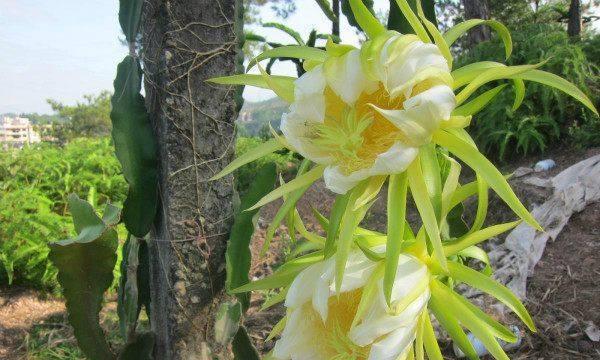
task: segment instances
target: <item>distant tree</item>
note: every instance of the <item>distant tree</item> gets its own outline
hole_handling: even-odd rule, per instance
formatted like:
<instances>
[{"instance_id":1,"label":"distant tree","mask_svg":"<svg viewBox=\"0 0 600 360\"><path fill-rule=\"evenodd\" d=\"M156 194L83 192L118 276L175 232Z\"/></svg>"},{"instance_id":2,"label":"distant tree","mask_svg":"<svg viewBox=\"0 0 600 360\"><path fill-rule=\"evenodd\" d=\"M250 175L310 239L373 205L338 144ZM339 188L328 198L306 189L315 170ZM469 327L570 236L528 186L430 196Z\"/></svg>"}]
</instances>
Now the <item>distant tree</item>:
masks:
<instances>
[{"instance_id":1,"label":"distant tree","mask_svg":"<svg viewBox=\"0 0 600 360\"><path fill-rule=\"evenodd\" d=\"M295 0L243 0L245 10L244 17L244 21L246 24L259 23L261 22L259 11L261 7L266 5L270 5L271 10L275 12L278 17L285 19L290 15L296 11L296 7Z\"/></svg>"},{"instance_id":2,"label":"distant tree","mask_svg":"<svg viewBox=\"0 0 600 360\"><path fill-rule=\"evenodd\" d=\"M464 8L464 17L466 20L471 19L490 19L490 12L487 0L462 0ZM480 26L472 29L468 34L468 46L470 47L478 43L490 40L491 34L489 27L485 26Z\"/></svg>"},{"instance_id":3,"label":"distant tree","mask_svg":"<svg viewBox=\"0 0 600 360\"><path fill-rule=\"evenodd\" d=\"M104 91L97 95L84 95L84 102L78 102L73 106L64 104L55 100L49 99L47 101L58 116L68 120L56 131L60 131L62 140L66 137L66 140L77 137L99 137L109 135L111 130L110 111L110 99L111 95L108 91Z\"/></svg>"},{"instance_id":4,"label":"distant tree","mask_svg":"<svg viewBox=\"0 0 600 360\"><path fill-rule=\"evenodd\" d=\"M580 0L571 0L568 16L568 23L567 32L570 37L576 38L580 36L582 27L581 2Z\"/></svg>"}]
</instances>

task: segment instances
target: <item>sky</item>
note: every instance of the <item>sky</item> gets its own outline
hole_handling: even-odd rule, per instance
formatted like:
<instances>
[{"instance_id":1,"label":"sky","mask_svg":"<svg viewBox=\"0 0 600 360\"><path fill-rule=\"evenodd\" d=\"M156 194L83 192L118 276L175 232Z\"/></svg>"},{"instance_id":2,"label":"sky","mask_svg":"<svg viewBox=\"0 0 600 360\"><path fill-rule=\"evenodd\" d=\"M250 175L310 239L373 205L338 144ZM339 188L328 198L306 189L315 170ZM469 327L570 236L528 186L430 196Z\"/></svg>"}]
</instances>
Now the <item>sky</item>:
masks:
<instances>
[{"instance_id":1,"label":"sky","mask_svg":"<svg viewBox=\"0 0 600 360\"><path fill-rule=\"evenodd\" d=\"M51 113L51 109L45 100L49 98L71 105L82 99L84 94L96 94L103 90L111 90L117 64L128 52L119 40L123 38L118 23L118 0L0 0L0 114L9 112L22 113L32 112ZM278 19L268 5L261 12L262 21L276 21L283 22L297 30L305 39L313 28L327 34L332 26L313 0L301 0L296 2L298 11L285 20ZM253 32L266 36L270 40L286 43L292 40L278 30L252 26ZM341 36L345 43L358 44L358 36L342 16ZM273 97L271 92L248 88L244 95L247 100L256 101ZM296 74L293 66L289 63L274 67L274 73L290 75ZM375 10L382 11L388 7L388 0L375 0Z\"/></svg>"},{"instance_id":2,"label":"sky","mask_svg":"<svg viewBox=\"0 0 600 360\"><path fill-rule=\"evenodd\" d=\"M127 50L118 39L123 39L118 22L118 0L62 0L58 1L38 0L0 0L0 113L26 113L30 112L51 113L51 109L45 100L49 98L73 105L85 94L96 94L103 90L111 90L117 63L126 55ZM284 21L292 24L305 38L313 28L329 33L330 24L314 1L297 1L297 12ZM271 40L287 42L286 35L279 34L276 30L253 27L254 32L265 35ZM245 95L248 100L255 101L273 96L269 92L248 90ZM342 36L346 42L356 43L358 38L349 25L343 24ZM267 5L261 14L264 21L280 21ZM274 72L282 74L293 74L293 67L289 66L276 66ZM388 0L376 0L383 6Z\"/></svg>"}]
</instances>

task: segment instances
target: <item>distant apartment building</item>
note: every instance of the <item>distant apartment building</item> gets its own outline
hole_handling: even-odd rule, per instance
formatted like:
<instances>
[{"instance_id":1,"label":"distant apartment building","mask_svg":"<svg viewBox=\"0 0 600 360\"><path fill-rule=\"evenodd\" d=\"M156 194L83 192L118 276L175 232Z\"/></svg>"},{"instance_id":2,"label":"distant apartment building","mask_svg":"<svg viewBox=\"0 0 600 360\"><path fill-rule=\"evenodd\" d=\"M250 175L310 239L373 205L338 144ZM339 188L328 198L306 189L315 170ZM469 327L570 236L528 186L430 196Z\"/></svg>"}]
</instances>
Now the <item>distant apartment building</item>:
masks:
<instances>
[{"instance_id":1,"label":"distant apartment building","mask_svg":"<svg viewBox=\"0 0 600 360\"><path fill-rule=\"evenodd\" d=\"M41 140L39 133L35 131L28 118L18 117L3 116L0 120L0 146L5 149L10 148L18 148L20 149L27 145L40 142Z\"/></svg>"}]
</instances>

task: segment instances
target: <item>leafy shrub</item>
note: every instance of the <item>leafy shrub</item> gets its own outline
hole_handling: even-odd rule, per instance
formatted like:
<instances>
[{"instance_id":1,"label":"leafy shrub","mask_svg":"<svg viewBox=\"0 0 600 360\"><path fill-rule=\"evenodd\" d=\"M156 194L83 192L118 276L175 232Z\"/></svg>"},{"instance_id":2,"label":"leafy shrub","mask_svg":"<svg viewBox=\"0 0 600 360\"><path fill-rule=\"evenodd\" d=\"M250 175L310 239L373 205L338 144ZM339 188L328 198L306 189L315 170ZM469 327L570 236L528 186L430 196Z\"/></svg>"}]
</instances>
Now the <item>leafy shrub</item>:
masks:
<instances>
[{"instance_id":1,"label":"leafy shrub","mask_svg":"<svg viewBox=\"0 0 600 360\"><path fill-rule=\"evenodd\" d=\"M86 197L98 207L108 202L119 203L124 200L127 188L112 146L108 138L101 139L78 139L61 148L54 145L43 144L18 151L0 151L0 225L0 282L20 282L52 290L56 288L56 270L47 259L48 250L47 243L67 238L73 235L72 221L68 215L67 196L73 192Z\"/></svg>"},{"instance_id":2,"label":"leafy shrub","mask_svg":"<svg viewBox=\"0 0 600 360\"><path fill-rule=\"evenodd\" d=\"M238 169L234 174L238 192L243 193L247 190L250 184L253 180L259 169L267 163L275 163L278 172L286 173L295 167L297 162L293 154L288 151L284 151L280 153L277 152L259 159ZM255 137L238 137L236 144L236 157L240 156L264 142L263 139Z\"/></svg>"},{"instance_id":3,"label":"leafy shrub","mask_svg":"<svg viewBox=\"0 0 600 360\"><path fill-rule=\"evenodd\" d=\"M528 81L526 89L526 97L522 106L516 111L512 110L514 95L511 91L504 91L484 110L475 117L472 124L472 134L485 153L492 154L501 159L508 155L518 154L541 153L550 145L558 145L561 141L573 141L575 136L579 138L578 129L588 128L599 120L581 105L557 90ZM532 64L547 61L541 68L558 75L572 82L590 96L597 96L600 80L597 67L587 58L580 43L572 43L562 27L546 24L533 24L513 31L514 50L508 65L521 64ZM480 44L458 58L457 68L468 63L490 59L502 60L505 53L498 39ZM582 146L592 146L590 142Z\"/></svg>"}]
</instances>

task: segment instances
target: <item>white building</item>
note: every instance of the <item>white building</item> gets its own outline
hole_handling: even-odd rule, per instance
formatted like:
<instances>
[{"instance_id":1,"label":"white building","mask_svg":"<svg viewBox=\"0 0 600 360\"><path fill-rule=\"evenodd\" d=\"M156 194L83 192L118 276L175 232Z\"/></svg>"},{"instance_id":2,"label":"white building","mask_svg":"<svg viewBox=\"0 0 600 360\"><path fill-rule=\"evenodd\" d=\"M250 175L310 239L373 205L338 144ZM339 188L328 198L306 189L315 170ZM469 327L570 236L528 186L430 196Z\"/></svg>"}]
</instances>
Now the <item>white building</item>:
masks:
<instances>
[{"instance_id":1,"label":"white building","mask_svg":"<svg viewBox=\"0 0 600 360\"><path fill-rule=\"evenodd\" d=\"M41 141L40 135L33 128L28 118L3 116L0 120L0 145L4 148L22 148L26 145L37 143Z\"/></svg>"}]
</instances>

